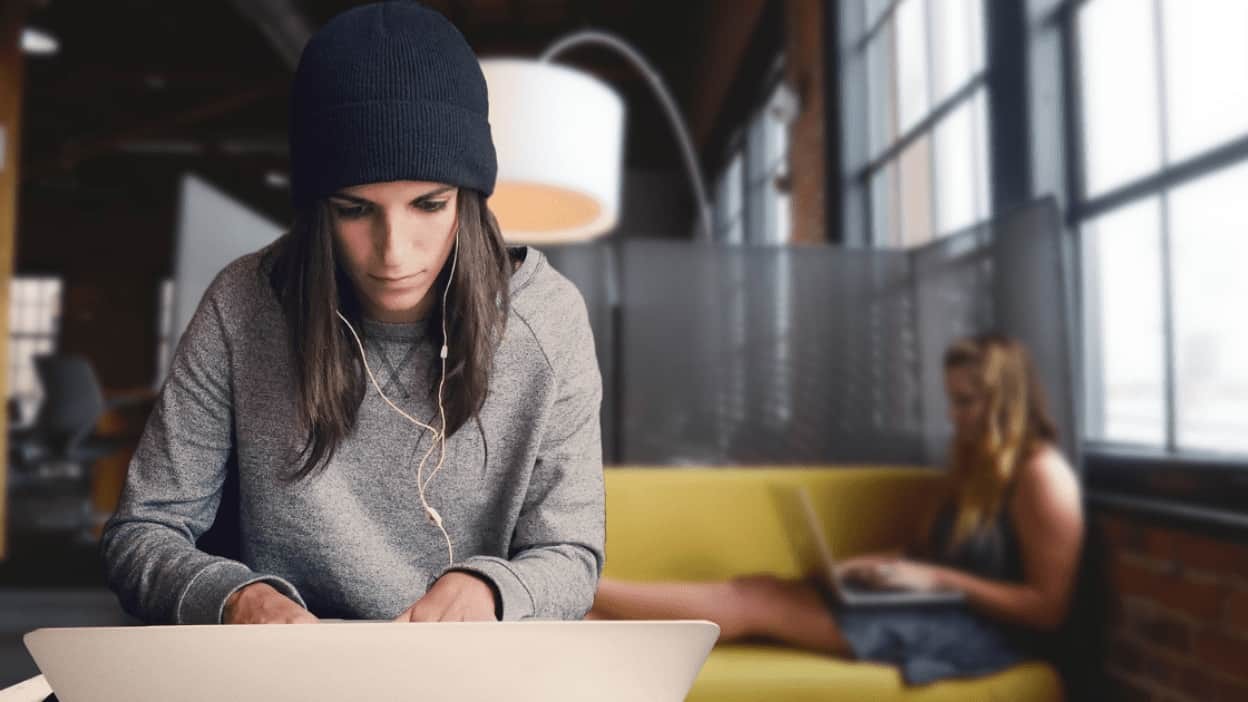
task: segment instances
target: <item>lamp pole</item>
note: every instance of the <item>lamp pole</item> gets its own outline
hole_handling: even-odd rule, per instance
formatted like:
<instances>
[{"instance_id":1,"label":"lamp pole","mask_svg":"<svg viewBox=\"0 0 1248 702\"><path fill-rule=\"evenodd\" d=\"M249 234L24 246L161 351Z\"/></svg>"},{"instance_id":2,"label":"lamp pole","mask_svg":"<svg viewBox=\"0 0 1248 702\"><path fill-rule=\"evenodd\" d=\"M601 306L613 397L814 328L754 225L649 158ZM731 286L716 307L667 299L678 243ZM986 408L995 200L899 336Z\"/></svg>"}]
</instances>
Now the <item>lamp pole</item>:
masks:
<instances>
[{"instance_id":1,"label":"lamp pole","mask_svg":"<svg viewBox=\"0 0 1248 702\"><path fill-rule=\"evenodd\" d=\"M605 46L622 54L643 76L656 94L668 118L681 149L682 156L694 193L703 239L708 242L712 240L711 212L705 186L690 135L682 115L661 77L649 64L642 55L620 37L598 30L582 30L567 35L553 42L540 56L540 62L550 62L558 55L576 46L587 45Z\"/></svg>"}]
</instances>

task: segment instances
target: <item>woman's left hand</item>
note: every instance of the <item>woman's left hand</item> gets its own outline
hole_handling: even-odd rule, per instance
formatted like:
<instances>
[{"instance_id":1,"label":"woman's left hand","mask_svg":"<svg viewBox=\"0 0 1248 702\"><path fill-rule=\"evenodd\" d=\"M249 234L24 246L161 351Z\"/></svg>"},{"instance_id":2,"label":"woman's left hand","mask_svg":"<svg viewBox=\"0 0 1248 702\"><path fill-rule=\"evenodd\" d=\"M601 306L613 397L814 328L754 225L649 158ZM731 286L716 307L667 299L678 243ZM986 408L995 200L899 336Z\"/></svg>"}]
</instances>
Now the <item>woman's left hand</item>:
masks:
<instances>
[{"instance_id":1,"label":"woman's left hand","mask_svg":"<svg viewBox=\"0 0 1248 702\"><path fill-rule=\"evenodd\" d=\"M946 589L943 567L903 558L896 558L889 560L880 559L873 562L856 564L844 571L845 575L853 580L862 582L871 588L917 591L929 591Z\"/></svg>"},{"instance_id":2,"label":"woman's left hand","mask_svg":"<svg viewBox=\"0 0 1248 702\"><path fill-rule=\"evenodd\" d=\"M495 614L495 597L491 586L478 577L462 572L451 572L441 576L420 599L396 618L395 622L448 622L471 621L497 621Z\"/></svg>"}]
</instances>

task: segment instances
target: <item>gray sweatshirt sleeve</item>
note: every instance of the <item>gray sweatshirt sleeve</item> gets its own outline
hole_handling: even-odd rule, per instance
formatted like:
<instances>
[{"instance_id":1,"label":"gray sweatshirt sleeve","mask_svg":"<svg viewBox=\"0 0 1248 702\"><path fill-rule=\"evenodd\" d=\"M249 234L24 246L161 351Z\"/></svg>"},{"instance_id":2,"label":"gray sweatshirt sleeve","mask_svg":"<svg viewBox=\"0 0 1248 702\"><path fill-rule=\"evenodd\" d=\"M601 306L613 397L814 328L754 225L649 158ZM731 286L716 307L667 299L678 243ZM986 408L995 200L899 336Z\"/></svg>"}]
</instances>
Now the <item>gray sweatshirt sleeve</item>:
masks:
<instances>
[{"instance_id":1,"label":"gray sweatshirt sleeve","mask_svg":"<svg viewBox=\"0 0 1248 702\"><path fill-rule=\"evenodd\" d=\"M150 624L220 623L226 599L243 586L263 579L305 607L294 586L279 577L257 574L241 562L209 555L195 548L196 540L214 522L233 440L233 415L228 342L217 292L224 279L222 273L208 290L180 341L166 381L131 462L118 509L105 527L100 545L108 582L127 612Z\"/></svg>"},{"instance_id":2,"label":"gray sweatshirt sleeve","mask_svg":"<svg viewBox=\"0 0 1248 702\"><path fill-rule=\"evenodd\" d=\"M544 427L538 455L512 540L509 559L475 555L446 569L472 572L489 579L496 587L502 604L502 620L535 619L582 619L592 605L604 563L605 513L600 418L602 383L595 353L592 332L583 301L578 294L576 307L567 314L566 323L571 330L563 340L568 348L552 351L559 392Z\"/></svg>"}]
</instances>

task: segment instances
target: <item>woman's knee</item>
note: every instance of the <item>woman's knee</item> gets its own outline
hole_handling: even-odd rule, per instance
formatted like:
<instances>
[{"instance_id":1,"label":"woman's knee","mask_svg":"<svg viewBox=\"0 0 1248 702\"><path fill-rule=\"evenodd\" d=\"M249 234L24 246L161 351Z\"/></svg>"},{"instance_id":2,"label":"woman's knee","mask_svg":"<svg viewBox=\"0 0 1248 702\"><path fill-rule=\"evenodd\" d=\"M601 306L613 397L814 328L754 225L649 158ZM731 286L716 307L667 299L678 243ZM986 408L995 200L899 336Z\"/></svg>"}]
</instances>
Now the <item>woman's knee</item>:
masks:
<instances>
[{"instance_id":1,"label":"woman's knee","mask_svg":"<svg viewBox=\"0 0 1248 702\"><path fill-rule=\"evenodd\" d=\"M792 588L792 583L771 574L755 574L734 578L730 583L737 610L741 612L741 636L759 635L765 633L770 629L771 620L782 607Z\"/></svg>"}]
</instances>

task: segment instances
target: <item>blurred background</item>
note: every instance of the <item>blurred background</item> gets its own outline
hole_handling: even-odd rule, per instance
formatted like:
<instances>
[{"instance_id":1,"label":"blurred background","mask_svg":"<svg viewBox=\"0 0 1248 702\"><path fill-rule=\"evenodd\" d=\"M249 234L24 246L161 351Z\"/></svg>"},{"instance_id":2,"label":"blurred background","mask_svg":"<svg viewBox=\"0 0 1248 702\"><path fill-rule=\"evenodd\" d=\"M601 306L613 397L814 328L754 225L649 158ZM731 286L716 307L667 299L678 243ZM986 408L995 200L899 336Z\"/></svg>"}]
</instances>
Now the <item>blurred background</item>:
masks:
<instances>
[{"instance_id":1,"label":"blurred background","mask_svg":"<svg viewBox=\"0 0 1248 702\"><path fill-rule=\"evenodd\" d=\"M699 203L671 125L644 73L605 46L574 47L555 60L593 75L619 93L625 108L617 223L601 238L540 247L587 298L604 378L603 451L610 466L941 465L947 437L939 352L957 335L1000 328L1024 340L1035 357L1104 550L1096 562L1112 593L1098 626L1109 642L1102 663L1117 690L1151 699L1248 699L1248 274L1248 1L1216 0L433 0L482 57L535 57L562 35L587 27L612 32L646 58L671 91L708 195ZM2 0L0 12L0 290L6 297L7 464L0 476L0 687L34 674L19 637L36 626L124 622L102 580L94 539L112 510L177 338L211 277L227 262L280 236L290 220L286 127L289 82L303 42L330 17L356 3L335 0L142 1ZM709 237L697 218L704 204L710 211Z\"/></svg>"}]
</instances>

